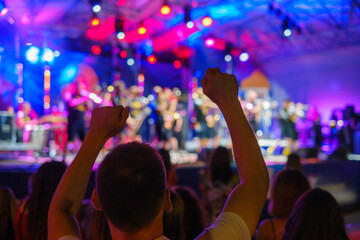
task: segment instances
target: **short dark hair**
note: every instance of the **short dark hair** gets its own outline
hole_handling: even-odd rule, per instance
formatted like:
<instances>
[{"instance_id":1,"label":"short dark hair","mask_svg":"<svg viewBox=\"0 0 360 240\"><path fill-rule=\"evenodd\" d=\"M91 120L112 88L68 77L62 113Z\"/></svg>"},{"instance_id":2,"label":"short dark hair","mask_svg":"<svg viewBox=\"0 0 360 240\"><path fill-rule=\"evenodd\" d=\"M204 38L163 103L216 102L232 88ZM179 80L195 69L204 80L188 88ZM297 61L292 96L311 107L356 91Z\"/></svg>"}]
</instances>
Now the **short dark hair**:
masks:
<instances>
[{"instance_id":1,"label":"short dark hair","mask_svg":"<svg viewBox=\"0 0 360 240\"><path fill-rule=\"evenodd\" d=\"M292 153L288 156L286 164L286 168L291 168L296 169L300 171L301 171L301 161L300 156L296 153Z\"/></svg>"},{"instance_id":2,"label":"short dark hair","mask_svg":"<svg viewBox=\"0 0 360 240\"><path fill-rule=\"evenodd\" d=\"M159 212L162 206L164 194L166 186L165 171L163 163L159 155L155 149L146 144L137 142L130 142L132 143L122 144L113 149L105 158L97 171L96 180L96 184L100 202L105 215L110 222L116 227L127 233L135 233L149 225Z\"/></svg>"},{"instance_id":3,"label":"short dark hair","mask_svg":"<svg viewBox=\"0 0 360 240\"><path fill-rule=\"evenodd\" d=\"M169 151L163 148L159 149L158 151L163 161L167 175L168 176L172 166L171 159L169 152Z\"/></svg>"},{"instance_id":4,"label":"short dark hair","mask_svg":"<svg viewBox=\"0 0 360 240\"><path fill-rule=\"evenodd\" d=\"M227 148L221 147L217 147L213 152L210 159L209 166L209 170L211 175L211 179L213 183L219 181L225 184L228 184L232 178L233 174L232 168L231 165L231 157L229 152Z\"/></svg>"},{"instance_id":5,"label":"short dark hair","mask_svg":"<svg viewBox=\"0 0 360 240\"><path fill-rule=\"evenodd\" d=\"M277 173L273 179L270 190L270 194L269 211L272 216L278 218L285 219L289 217L295 203L300 196L310 188L309 182L305 176L299 171L295 169L286 169Z\"/></svg>"},{"instance_id":6,"label":"short dark hair","mask_svg":"<svg viewBox=\"0 0 360 240\"><path fill-rule=\"evenodd\" d=\"M346 234L344 220L339 206L334 197L326 191L316 188L306 192L298 199L290 216L286 224L282 240L300 240L305 239L328 240L347 240L349 239Z\"/></svg>"}]
</instances>

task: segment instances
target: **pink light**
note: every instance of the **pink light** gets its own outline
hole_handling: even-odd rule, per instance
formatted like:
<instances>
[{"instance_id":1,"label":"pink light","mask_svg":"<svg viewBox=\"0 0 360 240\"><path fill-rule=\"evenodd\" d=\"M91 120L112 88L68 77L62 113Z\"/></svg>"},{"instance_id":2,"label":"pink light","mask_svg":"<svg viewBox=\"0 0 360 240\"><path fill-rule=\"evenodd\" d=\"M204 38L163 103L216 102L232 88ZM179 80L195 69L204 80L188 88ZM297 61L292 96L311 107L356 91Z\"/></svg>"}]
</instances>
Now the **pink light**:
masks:
<instances>
[{"instance_id":1,"label":"pink light","mask_svg":"<svg viewBox=\"0 0 360 240\"><path fill-rule=\"evenodd\" d=\"M0 13L1 16L5 16L8 12L8 8L5 7Z\"/></svg>"},{"instance_id":2,"label":"pink light","mask_svg":"<svg viewBox=\"0 0 360 240\"><path fill-rule=\"evenodd\" d=\"M30 18L29 20L28 16L24 15L23 17L22 15L21 22L24 24L28 24L30 22Z\"/></svg>"},{"instance_id":3,"label":"pink light","mask_svg":"<svg viewBox=\"0 0 360 240\"><path fill-rule=\"evenodd\" d=\"M126 0L118 0L117 3L118 6L120 7L125 5L126 4Z\"/></svg>"},{"instance_id":4,"label":"pink light","mask_svg":"<svg viewBox=\"0 0 360 240\"><path fill-rule=\"evenodd\" d=\"M208 38L205 40L205 44L207 47L211 47L214 46L215 42L215 39L213 38Z\"/></svg>"}]
</instances>

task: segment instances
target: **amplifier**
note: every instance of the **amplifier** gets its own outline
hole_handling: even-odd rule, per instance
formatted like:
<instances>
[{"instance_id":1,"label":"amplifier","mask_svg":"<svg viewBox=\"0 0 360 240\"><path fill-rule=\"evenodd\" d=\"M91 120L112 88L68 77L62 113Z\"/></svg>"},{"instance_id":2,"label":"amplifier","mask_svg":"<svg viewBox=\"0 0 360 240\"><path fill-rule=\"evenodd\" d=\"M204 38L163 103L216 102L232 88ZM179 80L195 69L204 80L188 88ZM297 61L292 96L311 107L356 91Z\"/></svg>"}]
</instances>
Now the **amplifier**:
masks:
<instances>
[{"instance_id":1,"label":"amplifier","mask_svg":"<svg viewBox=\"0 0 360 240\"><path fill-rule=\"evenodd\" d=\"M7 111L0 111L0 141L3 142L12 142L14 138L14 130L15 132L14 123L14 116L9 114Z\"/></svg>"}]
</instances>

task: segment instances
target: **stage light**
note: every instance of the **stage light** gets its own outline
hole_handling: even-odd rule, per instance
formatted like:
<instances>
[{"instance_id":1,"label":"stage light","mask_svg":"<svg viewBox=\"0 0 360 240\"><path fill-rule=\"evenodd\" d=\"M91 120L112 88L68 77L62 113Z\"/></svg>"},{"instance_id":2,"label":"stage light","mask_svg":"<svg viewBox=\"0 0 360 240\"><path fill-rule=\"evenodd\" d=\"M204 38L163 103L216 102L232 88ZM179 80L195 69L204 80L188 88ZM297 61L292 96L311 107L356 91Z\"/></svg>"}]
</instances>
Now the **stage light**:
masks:
<instances>
[{"instance_id":1,"label":"stage light","mask_svg":"<svg viewBox=\"0 0 360 240\"><path fill-rule=\"evenodd\" d=\"M21 22L24 24L28 24L30 22L30 18L29 20L28 16L25 15L21 17Z\"/></svg>"},{"instance_id":2,"label":"stage light","mask_svg":"<svg viewBox=\"0 0 360 240\"><path fill-rule=\"evenodd\" d=\"M123 49L120 53L120 55L122 58L126 58L127 56L127 52L124 50Z\"/></svg>"},{"instance_id":3,"label":"stage light","mask_svg":"<svg viewBox=\"0 0 360 240\"><path fill-rule=\"evenodd\" d=\"M110 92L110 93L114 91L114 87L111 85L110 84L107 88L108 92Z\"/></svg>"},{"instance_id":4,"label":"stage light","mask_svg":"<svg viewBox=\"0 0 360 240\"><path fill-rule=\"evenodd\" d=\"M144 82L145 79L144 74L140 73L138 76L138 82Z\"/></svg>"},{"instance_id":5,"label":"stage light","mask_svg":"<svg viewBox=\"0 0 360 240\"><path fill-rule=\"evenodd\" d=\"M94 53L92 54L99 55L101 52L101 48L99 46L95 45L93 47L92 45L91 51Z\"/></svg>"},{"instance_id":6,"label":"stage light","mask_svg":"<svg viewBox=\"0 0 360 240\"><path fill-rule=\"evenodd\" d=\"M244 52L240 54L239 59L241 62L245 62L248 61L249 57L249 54L246 52Z\"/></svg>"},{"instance_id":7,"label":"stage light","mask_svg":"<svg viewBox=\"0 0 360 240\"><path fill-rule=\"evenodd\" d=\"M142 35L146 33L147 30L142 23L139 25L138 32L138 34Z\"/></svg>"},{"instance_id":8,"label":"stage light","mask_svg":"<svg viewBox=\"0 0 360 240\"><path fill-rule=\"evenodd\" d=\"M285 35L283 36L290 37L292 33L293 32L289 29L285 29L283 33Z\"/></svg>"},{"instance_id":9,"label":"stage light","mask_svg":"<svg viewBox=\"0 0 360 240\"><path fill-rule=\"evenodd\" d=\"M192 28L194 27L194 23L191 20L191 7L189 5L185 5L184 10L184 20L186 24L187 28L191 29Z\"/></svg>"},{"instance_id":10,"label":"stage light","mask_svg":"<svg viewBox=\"0 0 360 240\"><path fill-rule=\"evenodd\" d=\"M186 23L187 28L189 28L190 29L194 27L194 23L191 21L190 21Z\"/></svg>"},{"instance_id":11,"label":"stage light","mask_svg":"<svg viewBox=\"0 0 360 240\"><path fill-rule=\"evenodd\" d=\"M60 52L56 50L54 52L54 57L59 57L60 56Z\"/></svg>"},{"instance_id":12,"label":"stage light","mask_svg":"<svg viewBox=\"0 0 360 240\"><path fill-rule=\"evenodd\" d=\"M118 6L121 7L125 5L126 4L126 0L118 0L117 3Z\"/></svg>"},{"instance_id":13,"label":"stage light","mask_svg":"<svg viewBox=\"0 0 360 240\"><path fill-rule=\"evenodd\" d=\"M147 57L148 62L151 64L157 63L156 62L156 57L153 55L151 55Z\"/></svg>"},{"instance_id":14,"label":"stage light","mask_svg":"<svg viewBox=\"0 0 360 240\"><path fill-rule=\"evenodd\" d=\"M135 62L133 58L129 58L127 61L127 64L130 66L134 65Z\"/></svg>"},{"instance_id":15,"label":"stage light","mask_svg":"<svg viewBox=\"0 0 360 240\"><path fill-rule=\"evenodd\" d=\"M101 11L102 8L101 8L100 4L97 4L92 7L93 12L97 13Z\"/></svg>"},{"instance_id":16,"label":"stage light","mask_svg":"<svg viewBox=\"0 0 360 240\"><path fill-rule=\"evenodd\" d=\"M228 54L227 55L226 54L224 58L226 62L230 62L232 60L232 56Z\"/></svg>"},{"instance_id":17,"label":"stage light","mask_svg":"<svg viewBox=\"0 0 360 240\"><path fill-rule=\"evenodd\" d=\"M160 10L160 11L162 15L166 15L170 14L171 10L171 9L167 2L165 1Z\"/></svg>"},{"instance_id":18,"label":"stage light","mask_svg":"<svg viewBox=\"0 0 360 240\"><path fill-rule=\"evenodd\" d=\"M115 21L115 29L116 35L119 40L121 40L125 38L124 25L124 21L120 18L116 18Z\"/></svg>"},{"instance_id":19,"label":"stage light","mask_svg":"<svg viewBox=\"0 0 360 240\"><path fill-rule=\"evenodd\" d=\"M117 37L120 41L121 40L125 38L125 33L124 32L121 32L117 33Z\"/></svg>"},{"instance_id":20,"label":"stage light","mask_svg":"<svg viewBox=\"0 0 360 240\"><path fill-rule=\"evenodd\" d=\"M179 60L175 60L173 66L174 64L174 67L178 69L181 68L182 65L180 61Z\"/></svg>"},{"instance_id":21,"label":"stage light","mask_svg":"<svg viewBox=\"0 0 360 240\"><path fill-rule=\"evenodd\" d=\"M47 47L44 51L42 58L42 61L47 62L53 62L54 56L54 54L52 50L48 48Z\"/></svg>"},{"instance_id":22,"label":"stage light","mask_svg":"<svg viewBox=\"0 0 360 240\"><path fill-rule=\"evenodd\" d=\"M205 41L205 45L208 47L212 47L215 43L215 39L211 37L207 38Z\"/></svg>"},{"instance_id":23,"label":"stage light","mask_svg":"<svg viewBox=\"0 0 360 240\"><path fill-rule=\"evenodd\" d=\"M101 22L99 18L98 17L94 17L92 18L90 23L92 27L96 27L96 26L100 25Z\"/></svg>"},{"instance_id":24,"label":"stage light","mask_svg":"<svg viewBox=\"0 0 360 240\"><path fill-rule=\"evenodd\" d=\"M31 46L26 52L26 58L29 62L34 63L38 62L39 58L39 55L40 49L34 46Z\"/></svg>"},{"instance_id":25,"label":"stage light","mask_svg":"<svg viewBox=\"0 0 360 240\"><path fill-rule=\"evenodd\" d=\"M8 12L8 8L6 7L5 7L1 10L0 14L1 16L5 16Z\"/></svg>"},{"instance_id":26,"label":"stage light","mask_svg":"<svg viewBox=\"0 0 360 240\"><path fill-rule=\"evenodd\" d=\"M212 25L213 21L211 18L207 16L208 17L204 17L202 20L202 22L203 26L208 27Z\"/></svg>"}]
</instances>

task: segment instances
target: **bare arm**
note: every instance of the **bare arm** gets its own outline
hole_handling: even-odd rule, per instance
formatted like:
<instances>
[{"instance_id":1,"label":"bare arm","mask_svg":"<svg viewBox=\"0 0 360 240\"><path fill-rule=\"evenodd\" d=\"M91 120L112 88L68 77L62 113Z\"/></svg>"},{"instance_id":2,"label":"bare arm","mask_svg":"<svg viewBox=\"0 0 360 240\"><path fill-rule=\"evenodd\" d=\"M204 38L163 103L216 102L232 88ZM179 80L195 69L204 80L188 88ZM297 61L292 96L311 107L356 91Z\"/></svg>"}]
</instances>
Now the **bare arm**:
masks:
<instances>
[{"instance_id":1,"label":"bare arm","mask_svg":"<svg viewBox=\"0 0 360 240\"><path fill-rule=\"evenodd\" d=\"M240 183L232 192L228 198L223 210L226 212L233 212L239 215L246 223L252 236L257 226L259 218L265 202L269 184L269 178L267 169L256 139L247 121L240 103L238 99L238 86L237 81L234 75L225 74L221 73L219 69L214 69L208 69L202 82L204 93L213 101L218 105L224 116L230 131L232 140L235 160L237 169L240 176Z\"/></svg>"},{"instance_id":2,"label":"bare arm","mask_svg":"<svg viewBox=\"0 0 360 240\"><path fill-rule=\"evenodd\" d=\"M69 166L57 188L51 203L48 215L48 239L58 239L63 236L67 235L71 235L80 237L79 228L75 216L78 211L84 196L87 186L89 177L94 163L98 154L102 147L109 138L121 131L129 114L129 108L120 107L107 107L95 109L92 114L90 129L77 155L71 165Z\"/></svg>"}]
</instances>

